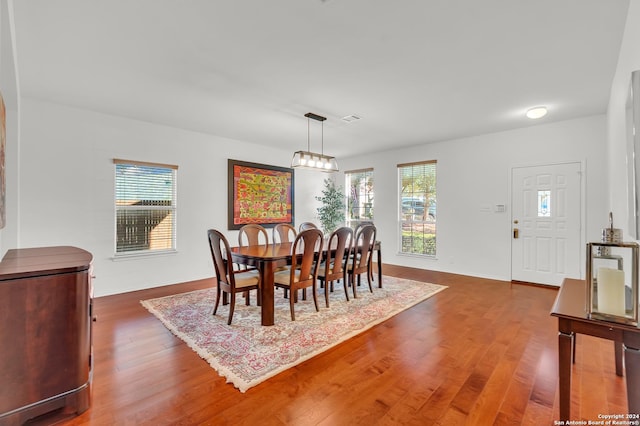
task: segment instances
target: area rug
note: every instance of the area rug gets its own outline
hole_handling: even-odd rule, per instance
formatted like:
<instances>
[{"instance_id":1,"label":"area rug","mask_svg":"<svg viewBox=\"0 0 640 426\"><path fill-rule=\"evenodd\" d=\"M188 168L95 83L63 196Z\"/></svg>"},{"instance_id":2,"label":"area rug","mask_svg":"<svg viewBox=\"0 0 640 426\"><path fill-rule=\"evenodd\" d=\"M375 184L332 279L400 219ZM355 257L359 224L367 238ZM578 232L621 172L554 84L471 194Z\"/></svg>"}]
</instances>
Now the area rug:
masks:
<instances>
[{"instance_id":1,"label":"area rug","mask_svg":"<svg viewBox=\"0 0 640 426\"><path fill-rule=\"evenodd\" d=\"M374 292L370 293L366 285L360 288L357 299L346 301L342 284L337 284L334 292L330 292L330 308L325 307L323 289L319 289L318 302L320 311L316 313L311 295L307 300L299 300L295 305L296 321L291 321L288 299L284 299L282 291L275 291L275 326L260 326L260 308L255 305L255 292L252 296L252 306L245 306L243 296L238 296L232 324L227 326L228 306L220 306L216 315L212 315L215 298L215 288L199 290L140 302L166 326L166 327L202 357L222 376L242 392L378 324L445 289L445 286L384 276L382 289L374 282Z\"/></svg>"}]
</instances>

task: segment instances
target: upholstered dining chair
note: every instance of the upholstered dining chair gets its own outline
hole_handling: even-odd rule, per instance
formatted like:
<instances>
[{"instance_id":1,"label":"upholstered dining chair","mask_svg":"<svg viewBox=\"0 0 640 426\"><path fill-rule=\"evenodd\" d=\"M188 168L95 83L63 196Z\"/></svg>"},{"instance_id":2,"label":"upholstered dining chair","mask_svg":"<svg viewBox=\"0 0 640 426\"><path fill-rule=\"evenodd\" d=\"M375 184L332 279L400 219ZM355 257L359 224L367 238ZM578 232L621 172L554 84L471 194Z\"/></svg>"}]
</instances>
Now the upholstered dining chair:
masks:
<instances>
[{"instance_id":1,"label":"upholstered dining chair","mask_svg":"<svg viewBox=\"0 0 640 426\"><path fill-rule=\"evenodd\" d=\"M353 230L349 227L341 227L332 233L328 239L326 249L327 255L326 255L318 273L318 279L324 286L325 302L327 309L329 306L329 292L333 290L333 285L335 280L342 280L346 299L349 302L349 297L347 289L348 281L347 271L353 240Z\"/></svg>"},{"instance_id":2,"label":"upholstered dining chair","mask_svg":"<svg viewBox=\"0 0 640 426\"><path fill-rule=\"evenodd\" d=\"M297 234L295 227L290 224L284 223L279 223L274 226L273 231L273 242L275 243L279 242L284 243L292 242L295 238Z\"/></svg>"},{"instance_id":3,"label":"upholstered dining chair","mask_svg":"<svg viewBox=\"0 0 640 426\"><path fill-rule=\"evenodd\" d=\"M317 225L311 222L304 222L299 225L299 231L303 231L309 229L318 229Z\"/></svg>"},{"instance_id":4,"label":"upholstered dining chair","mask_svg":"<svg viewBox=\"0 0 640 426\"><path fill-rule=\"evenodd\" d=\"M287 270L279 271L274 274L274 286L290 290L289 300L290 304L291 320L295 321L294 305L296 301L297 290L312 287L313 299L316 311L319 311L317 300L317 283L319 265L321 261L321 255L323 247L323 233L317 229L309 229L301 232L297 235L291 248L292 258L291 267Z\"/></svg>"},{"instance_id":5,"label":"upholstered dining chair","mask_svg":"<svg viewBox=\"0 0 640 426\"><path fill-rule=\"evenodd\" d=\"M260 306L260 280L259 273L255 270L246 270L238 271L234 270L231 261L224 256L230 252L229 244L223 233L211 228L208 232L208 239L217 280L215 305L213 311L214 316L217 311L221 297L223 298L223 305L227 304L226 298L226 294L230 294L228 325L232 322L237 293L245 293L246 301L246 305L250 305L250 298L249 293L252 289L257 291L257 302Z\"/></svg>"},{"instance_id":6,"label":"upholstered dining chair","mask_svg":"<svg viewBox=\"0 0 640 426\"><path fill-rule=\"evenodd\" d=\"M349 282L353 289L354 298L357 297L356 292L356 287L360 285L361 281L361 274L366 273L368 283L370 291L373 292L372 285L372 260L377 231L375 225L364 225L359 230L355 237L353 247L353 255L349 257L351 259L348 265L348 272Z\"/></svg>"}]
</instances>

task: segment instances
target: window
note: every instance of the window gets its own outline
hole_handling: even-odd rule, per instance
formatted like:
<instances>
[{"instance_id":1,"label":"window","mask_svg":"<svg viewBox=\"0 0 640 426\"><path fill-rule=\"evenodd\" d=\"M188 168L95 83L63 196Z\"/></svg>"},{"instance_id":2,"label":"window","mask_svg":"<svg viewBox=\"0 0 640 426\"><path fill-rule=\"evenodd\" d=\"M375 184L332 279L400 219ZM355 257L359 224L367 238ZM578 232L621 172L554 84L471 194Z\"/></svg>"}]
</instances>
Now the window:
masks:
<instances>
[{"instance_id":1,"label":"window","mask_svg":"<svg viewBox=\"0 0 640 426\"><path fill-rule=\"evenodd\" d=\"M538 217L551 217L551 207L550 203L551 199L551 190L538 190Z\"/></svg>"},{"instance_id":2,"label":"window","mask_svg":"<svg viewBox=\"0 0 640 426\"><path fill-rule=\"evenodd\" d=\"M345 172L345 187L348 188L346 195L347 200L347 204L346 220L347 226L355 227L360 221L372 221L374 212L373 169L363 169L359 170L349 171Z\"/></svg>"},{"instance_id":3,"label":"window","mask_svg":"<svg viewBox=\"0 0 640 426\"><path fill-rule=\"evenodd\" d=\"M398 165L399 197L400 253L436 256L436 160L415 163L403 164Z\"/></svg>"},{"instance_id":4,"label":"window","mask_svg":"<svg viewBox=\"0 0 640 426\"><path fill-rule=\"evenodd\" d=\"M176 236L176 184L177 166L148 163L114 159L115 169L116 248L116 256L165 252L175 250Z\"/></svg>"}]
</instances>

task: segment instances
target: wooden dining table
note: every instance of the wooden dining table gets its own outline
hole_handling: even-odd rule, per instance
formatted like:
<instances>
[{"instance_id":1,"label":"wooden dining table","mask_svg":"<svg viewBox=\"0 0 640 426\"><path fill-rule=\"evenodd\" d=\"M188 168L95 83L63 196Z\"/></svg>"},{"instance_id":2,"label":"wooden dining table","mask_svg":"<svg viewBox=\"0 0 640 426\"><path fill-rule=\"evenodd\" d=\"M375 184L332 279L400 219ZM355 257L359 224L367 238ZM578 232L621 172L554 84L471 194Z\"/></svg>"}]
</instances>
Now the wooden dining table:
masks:
<instances>
[{"instance_id":1,"label":"wooden dining table","mask_svg":"<svg viewBox=\"0 0 640 426\"><path fill-rule=\"evenodd\" d=\"M292 259L292 255L291 251L293 243L289 242L287 243L274 243L230 248L231 261L234 263L245 265L257 268L260 272L261 284L261 325L268 326L274 325L274 292L275 288L274 283L274 274L277 268L291 264ZM381 242L375 241L374 249L377 253L378 275L378 286L382 288L382 273ZM328 249L325 245L324 250Z\"/></svg>"}]
</instances>

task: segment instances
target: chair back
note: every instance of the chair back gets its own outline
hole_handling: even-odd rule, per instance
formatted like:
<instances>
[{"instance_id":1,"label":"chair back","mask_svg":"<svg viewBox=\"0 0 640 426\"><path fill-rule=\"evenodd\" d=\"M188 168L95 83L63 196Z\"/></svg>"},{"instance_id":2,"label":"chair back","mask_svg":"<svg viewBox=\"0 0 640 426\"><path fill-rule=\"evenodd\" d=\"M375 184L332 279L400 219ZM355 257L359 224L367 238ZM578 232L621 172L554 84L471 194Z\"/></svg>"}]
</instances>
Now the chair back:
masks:
<instances>
[{"instance_id":1,"label":"chair back","mask_svg":"<svg viewBox=\"0 0 640 426\"><path fill-rule=\"evenodd\" d=\"M238 242L239 246L251 246L255 245L268 244L268 233L266 229L262 226L257 224L247 224L240 228L238 236Z\"/></svg>"},{"instance_id":2,"label":"chair back","mask_svg":"<svg viewBox=\"0 0 640 426\"><path fill-rule=\"evenodd\" d=\"M302 222L299 227L299 231L303 231L309 229L318 229L318 228L314 223L310 222Z\"/></svg>"},{"instance_id":3,"label":"chair back","mask_svg":"<svg viewBox=\"0 0 640 426\"><path fill-rule=\"evenodd\" d=\"M357 235L356 233L353 249L355 254L359 252L360 256L352 256L353 263L352 266L352 273L357 274L368 271L372 260L373 250L375 245L377 229L374 225L364 225L359 229Z\"/></svg>"},{"instance_id":4,"label":"chair back","mask_svg":"<svg viewBox=\"0 0 640 426\"><path fill-rule=\"evenodd\" d=\"M341 227L332 233L329 238L327 244L327 254L325 260L324 280L329 281L344 278L345 271L349 260L349 254L351 253L353 241L353 230L349 227Z\"/></svg>"},{"instance_id":5,"label":"chair back","mask_svg":"<svg viewBox=\"0 0 640 426\"><path fill-rule=\"evenodd\" d=\"M229 266L230 262L225 257L226 253L230 253L229 243L223 234L217 230L213 229L209 229L207 233L210 248L217 280L220 288L228 292L232 291L235 287L235 280L234 275Z\"/></svg>"},{"instance_id":6,"label":"chair back","mask_svg":"<svg viewBox=\"0 0 640 426\"><path fill-rule=\"evenodd\" d=\"M296 231L295 227L290 224L284 223L280 223L275 225L273 229L273 242L276 243L278 242L283 243L288 243L293 241L297 235L297 231Z\"/></svg>"},{"instance_id":7,"label":"chair back","mask_svg":"<svg viewBox=\"0 0 640 426\"><path fill-rule=\"evenodd\" d=\"M375 224L371 221L361 221L355 226L354 231L354 235L357 235L361 228L367 225L373 225Z\"/></svg>"},{"instance_id":8,"label":"chair back","mask_svg":"<svg viewBox=\"0 0 640 426\"><path fill-rule=\"evenodd\" d=\"M305 283L315 283L318 275L318 267L320 263L323 246L323 233L318 229L308 229L299 233L294 241L292 248L292 261L290 271L290 282L295 282L296 271L299 275L297 285L304 286Z\"/></svg>"}]
</instances>

